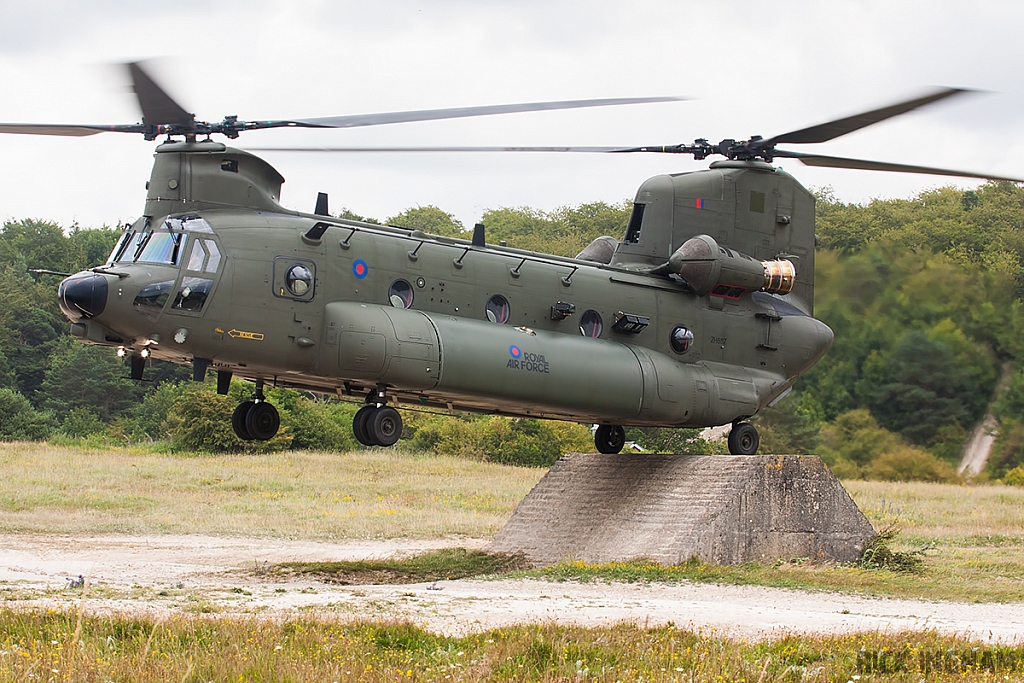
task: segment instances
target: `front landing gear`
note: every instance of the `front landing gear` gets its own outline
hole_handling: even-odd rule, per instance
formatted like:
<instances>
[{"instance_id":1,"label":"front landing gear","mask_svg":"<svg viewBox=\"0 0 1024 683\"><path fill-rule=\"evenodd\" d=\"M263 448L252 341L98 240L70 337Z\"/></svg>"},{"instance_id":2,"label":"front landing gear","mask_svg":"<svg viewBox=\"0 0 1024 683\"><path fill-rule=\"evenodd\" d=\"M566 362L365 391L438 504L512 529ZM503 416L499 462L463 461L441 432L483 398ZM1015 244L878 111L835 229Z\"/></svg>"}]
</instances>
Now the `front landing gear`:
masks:
<instances>
[{"instance_id":1,"label":"front landing gear","mask_svg":"<svg viewBox=\"0 0 1024 683\"><path fill-rule=\"evenodd\" d=\"M357 441L364 446L392 446L398 441L402 433L402 420L398 411L391 407L384 405L386 398L383 388L379 388L371 397L372 401L360 409L353 418L353 433Z\"/></svg>"},{"instance_id":2,"label":"front landing gear","mask_svg":"<svg viewBox=\"0 0 1024 683\"><path fill-rule=\"evenodd\" d=\"M733 426L728 438L728 444L730 453L734 455L755 455L759 446L759 435L755 427L750 422L736 422Z\"/></svg>"},{"instance_id":3,"label":"front landing gear","mask_svg":"<svg viewBox=\"0 0 1024 683\"><path fill-rule=\"evenodd\" d=\"M595 445L599 453L606 454L616 454L620 452L624 446L625 442L625 433L623 427L610 425L600 425L595 432Z\"/></svg>"},{"instance_id":4,"label":"front landing gear","mask_svg":"<svg viewBox=\"0 0 1024 683\"><path fill-rule=\"evenodd\" d=\"M274 406L266 401L263 395L263 382L258 380L254 400L245 401L237 406L232 416L232 427L236 435L241 439L247 441L257 440L268 441L276 435L280 426L280 415Z\"/></svg>"}]
</instances>

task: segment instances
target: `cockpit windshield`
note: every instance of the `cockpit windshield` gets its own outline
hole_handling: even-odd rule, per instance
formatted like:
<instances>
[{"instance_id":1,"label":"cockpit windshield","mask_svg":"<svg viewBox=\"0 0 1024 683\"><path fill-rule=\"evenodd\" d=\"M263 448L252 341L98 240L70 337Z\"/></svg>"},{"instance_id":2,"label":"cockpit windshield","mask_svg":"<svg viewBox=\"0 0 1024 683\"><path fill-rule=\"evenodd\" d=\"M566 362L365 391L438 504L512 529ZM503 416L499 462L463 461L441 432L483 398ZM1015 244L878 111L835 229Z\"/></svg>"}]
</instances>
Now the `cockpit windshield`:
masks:
<instances>
[{"instance_id":1,"label":"cockpit windshield","mask_svg":"<svg viewBox=\"0 0 1024 683\"><path fill-rule=\"evenodd\" d=\"M213 230L204 218L194 214L169 217L164 221L161 229L146 230L150 220L144 216L126 230L110 255L107 262L111 264L137 262L178 265L186 245L188 232L213 234ZM209 271L215 272L220 257L212 240L206 240L207 245L211 245Z\"/></svg>"},{"instance_id":2,"label":"cockpit windshield","mask_svg":"<svg viewBox=\"0 0 1024 683\"><path fill-rule=\"evenodd\" d=\"M184 242L184 236L180 233L175 233L160 231L153 231L142 247L142 250L137 260L141 262L173 265L177 265L180 252Z\"/></svg>"}]
</instances>

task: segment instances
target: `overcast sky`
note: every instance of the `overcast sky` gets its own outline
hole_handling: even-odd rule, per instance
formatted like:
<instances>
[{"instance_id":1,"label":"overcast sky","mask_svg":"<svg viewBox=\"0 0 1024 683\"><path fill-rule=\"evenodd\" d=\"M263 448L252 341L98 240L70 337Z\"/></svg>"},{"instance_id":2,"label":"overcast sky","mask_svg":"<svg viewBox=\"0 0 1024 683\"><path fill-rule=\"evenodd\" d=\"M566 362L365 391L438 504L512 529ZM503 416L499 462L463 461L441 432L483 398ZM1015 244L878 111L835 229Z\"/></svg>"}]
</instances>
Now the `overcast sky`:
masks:
<instances>
[{"instance_id":1,"label":"overcast sky","mask_svg":"<svg viewBox=\"0 0 1024 683\"><path fill-rule=\"evenodd\" d=\"M685 102L511 115L328 131L255 131L232 143L238 146L446 145L649 145L774 135L920 94L936 84L989 90L920 110L825 144L799 146L799 150L1024 177L1024 83L1024 5L1005 1L844 1L528 0L266 1L7 0L0 5L0 122L134 124L141 116L114 63L160 57L150 68L177 100L201 120L291 118L564 99L669 95L695 98ZM318 190L330 193L331 206L382 219L415 205L437 204L470 227L488 207L527 206L545 210L597 200L614 202L632 197L641 181L655 174L699 170L708 164L679 156L628 155L452 154L323 155L261 152L284 176L283 204L311 212ZM134 135L101 134L83 139L0 135L0 219L40 218L88 226L111 225L140 215L155 144ZM875 197L905 197L943 184L976 185L936 177L813 168L783 160L783 167L811 187L831 186L841 200L863 202Z\"/></svg>"}]
</instances>

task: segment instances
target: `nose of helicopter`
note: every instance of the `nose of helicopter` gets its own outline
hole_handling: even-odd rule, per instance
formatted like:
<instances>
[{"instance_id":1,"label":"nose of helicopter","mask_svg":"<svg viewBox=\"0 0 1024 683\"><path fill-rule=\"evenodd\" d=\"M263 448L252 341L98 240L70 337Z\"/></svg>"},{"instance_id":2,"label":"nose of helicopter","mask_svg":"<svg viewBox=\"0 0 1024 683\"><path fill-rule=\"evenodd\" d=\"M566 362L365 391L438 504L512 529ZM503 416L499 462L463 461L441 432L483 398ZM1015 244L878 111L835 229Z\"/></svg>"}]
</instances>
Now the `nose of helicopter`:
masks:
<instances>
[{"instance_id":1,"label":"nose of helicopter","mask_svg":"<svg viewBox=\"0 0 1024 683\"><path fill-rule=\"evenodd\" d=\"M82 272L65 279L61 283L58 290L59 304L62 311L71 321L76 322L84 318L92 318L103 312L107 299L108 287L106 278L101 275L89 272Z\"/></svg>"}]
</instances>

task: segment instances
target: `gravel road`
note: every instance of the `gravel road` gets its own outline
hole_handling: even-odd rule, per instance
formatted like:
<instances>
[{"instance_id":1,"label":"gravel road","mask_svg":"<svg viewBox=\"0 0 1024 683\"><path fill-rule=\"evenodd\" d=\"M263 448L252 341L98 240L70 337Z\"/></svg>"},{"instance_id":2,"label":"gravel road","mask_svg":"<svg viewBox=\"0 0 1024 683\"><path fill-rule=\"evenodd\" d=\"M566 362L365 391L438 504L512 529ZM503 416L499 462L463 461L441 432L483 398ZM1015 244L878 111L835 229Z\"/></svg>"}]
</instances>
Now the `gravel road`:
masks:
<instances>
[{"instance_id":1,"label":"gravel road","mask_svg":"<svg viewBox=\"0 0 1024 683\"><path fill-rule=\"evenodd\" d=\"M0 537L0 593L6 606L83 606L90 613L142 613L160 616L183 613L281 617L311 614L337 618L406 619L439 633L462 634L516 623L549 622L592 626L626 622L652 626L666 623L749 638L767 638L788 633L837 633L926 629L1008 643L1024 640L1024 609L1015 604L972 604L859 597L835 593L690 583L653 585L557 582L533 580L467 580L405 585L335 586L305 580L285 581L260 574L260 569L278 562L378 558L414 553L446 546L481 547L487 540L390 540L335 543L284 540L182 536L72 538L12 535ZM81 575L87 579L86 593L70 584Z\"/></svg>"}]
</instances>

